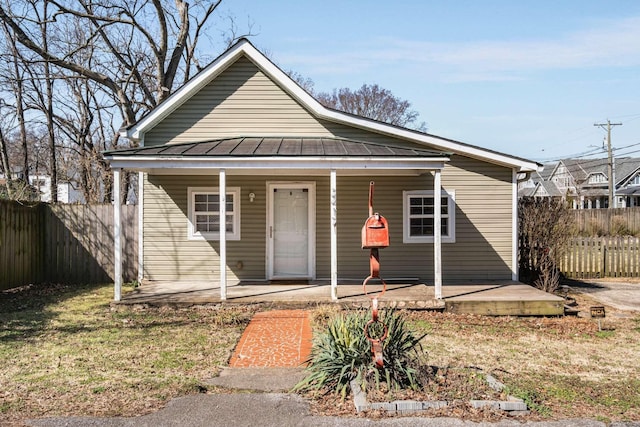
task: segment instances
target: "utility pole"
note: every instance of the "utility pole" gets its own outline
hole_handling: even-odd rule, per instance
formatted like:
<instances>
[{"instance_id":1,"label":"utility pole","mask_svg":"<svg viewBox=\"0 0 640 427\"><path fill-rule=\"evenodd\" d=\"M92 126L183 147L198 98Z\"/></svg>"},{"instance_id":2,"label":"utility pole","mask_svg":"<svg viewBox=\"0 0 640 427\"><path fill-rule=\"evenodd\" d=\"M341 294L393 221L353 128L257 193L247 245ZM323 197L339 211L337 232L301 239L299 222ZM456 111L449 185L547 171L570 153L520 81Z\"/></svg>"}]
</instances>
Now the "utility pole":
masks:
<instances>
[{"instance_id":1,"label":"utility pole","mask_svg":"<svg viewBox=\"0 0 640 427\"><path fill-rule=\"evenodd\" d=\"M607 119L607 123L597 123L593 125L607 130L607 139L608 161L608 170L609 192L608 201L609 199L608 207L609 209L617 207L617 204L615 196L615 178L613 156L612 152L611 135L611 126L621 126L623 123L611 123L609 119Z\"/></svg>"}]
</instances>

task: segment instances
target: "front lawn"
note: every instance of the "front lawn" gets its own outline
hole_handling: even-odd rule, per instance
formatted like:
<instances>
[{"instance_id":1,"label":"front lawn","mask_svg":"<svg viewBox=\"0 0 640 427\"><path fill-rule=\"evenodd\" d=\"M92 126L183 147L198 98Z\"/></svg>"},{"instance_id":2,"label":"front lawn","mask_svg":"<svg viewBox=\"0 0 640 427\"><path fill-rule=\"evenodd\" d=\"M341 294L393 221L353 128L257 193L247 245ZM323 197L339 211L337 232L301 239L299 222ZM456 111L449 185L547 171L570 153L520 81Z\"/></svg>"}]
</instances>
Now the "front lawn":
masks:
<instances>
[{"instance_id":1,"label":"front lawn","mask_svg":"<svg viewBox=\"0 0 640 427\"><path fill-rule=\"evenodd\" d=\"M141 309L122 307L115 310L110 307L113 285L91 286L72 286L50 285L0 294L0 358L3 364L0 374L0 419L13 420L29 417L64 415L138 415L155 410L175 396L208 391L201 381L217 375L221 366L225 366L234 347L255 309L247 306L206 306L186 309L156 308Z\"/></svg>"},{"instance_id":2,"label":"front lawn","mask_svg":"<svg viewBox=\"0 0 640 427\"><path fill-rule=\"evenodd\" d=\"M214 393L230 391L207 387L204 380L217 375L228 359L245 326L260 306L217 305L177 309L161 308L110 307L112 285L90 286L52 285L0 293L0 358L3 364L0 374L0 421L18 421L26 418L64 415L133 416L156 411L173 397L202 392ZM608 308L601 332L595 321L584 317L540 318L490 317L417 311L406 313L408 326L419 335L428 334L421 342L429 364L445 368L472 367L493 375L509 387L509 392L526 400L534 411L529 419L591 418L605 421L640 420L640 314L618 311ZM353 404L324 396L314 410L326 414L354 414ZM453 416L481 420L495 419L495 414L469 413L459 407L430 415ZM321 306L314 311L316 317L332 318L337 312L335 306ZM589 305L598 305L587 296L575 295L583 312L589 312Z\"/></svg>"}]
</instances>

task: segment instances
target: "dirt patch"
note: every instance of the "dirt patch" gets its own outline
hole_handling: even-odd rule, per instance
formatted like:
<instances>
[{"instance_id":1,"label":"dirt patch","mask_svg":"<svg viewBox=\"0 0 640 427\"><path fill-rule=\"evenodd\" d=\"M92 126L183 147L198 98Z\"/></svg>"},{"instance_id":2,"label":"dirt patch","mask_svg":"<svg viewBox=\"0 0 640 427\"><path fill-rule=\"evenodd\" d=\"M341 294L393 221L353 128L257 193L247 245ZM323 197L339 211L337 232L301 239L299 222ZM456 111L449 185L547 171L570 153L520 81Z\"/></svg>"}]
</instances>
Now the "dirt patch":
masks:
<instances>
[{"instance_id":1,"label":"dirt patch","mask_svg":"<svg viewBox=\"0 0 640 427\"><path fill-rule=\"evenodd\" d=\"M488 400L506 400L506 394L496 391L490 387L484 374L476 369L468 368L439 367L428 366L420 379L421 387L417 390L389 390L383 382L378 388L373 384L368 385L367 398L369 402L380 402L398 400L432 401L439 400L449 401Z\"/></svg>"}]
</instances>

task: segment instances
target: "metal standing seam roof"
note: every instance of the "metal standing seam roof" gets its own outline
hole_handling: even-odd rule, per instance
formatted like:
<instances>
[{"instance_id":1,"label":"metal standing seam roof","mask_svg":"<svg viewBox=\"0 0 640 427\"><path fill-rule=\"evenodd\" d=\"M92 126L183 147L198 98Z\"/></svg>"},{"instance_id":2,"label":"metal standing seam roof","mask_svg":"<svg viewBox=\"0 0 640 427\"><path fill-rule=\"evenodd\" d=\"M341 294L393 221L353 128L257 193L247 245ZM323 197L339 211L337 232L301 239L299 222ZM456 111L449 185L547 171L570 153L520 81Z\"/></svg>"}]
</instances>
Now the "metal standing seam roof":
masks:
<instances>
[{"instance_id":1,"label":"metal standing seam roof","mask_svg":"<svg viewBox=\"0 0 640 427\"><path fill-rule=\"evenodd\" d=\"M323 137L237 137L198 142L123 149L103 152L105 156L164 157L308 157L398 157L407 158L430 157L448 158L451 154L442 152L416 148L409 148L377 143L339 138Z\"/></svg>"}]
</instances>

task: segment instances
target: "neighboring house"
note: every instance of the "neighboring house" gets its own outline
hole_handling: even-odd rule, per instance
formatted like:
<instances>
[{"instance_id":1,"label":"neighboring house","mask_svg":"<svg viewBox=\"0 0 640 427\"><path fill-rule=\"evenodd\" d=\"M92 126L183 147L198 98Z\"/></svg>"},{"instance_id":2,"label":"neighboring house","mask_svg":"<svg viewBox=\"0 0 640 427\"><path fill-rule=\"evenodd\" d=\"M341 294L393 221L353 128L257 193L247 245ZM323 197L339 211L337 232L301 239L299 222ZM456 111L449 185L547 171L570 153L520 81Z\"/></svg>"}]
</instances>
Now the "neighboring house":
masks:
<instances>
[{"instance_id":1,"label":"neighboring house","mask_svg":"<svg viewBox=\"0 0 640 427\"><path fill-rule=\"evenodd\" d=\"M626 158L622 159L616 159L616 196L618 199L618 207L635 207L640 206L640 158Z\"/></svg>"},{"instance_id":2,"label":"neighboring house","mask_svg":"<svg viewBox=\"0 0 640 427\"><path fill-rule=\"evenodd\" d=\"M84 203L84 197L81 192L77 190L71 182L58 182L57 186L58 200L59 203ZM40 201L50 203L52 199L51 194L51 177L47 175L29 175L28 178L29 184L38 191ZM24 173L20 172L11 175L15 177L14 179L24 179ZM4 174L0 174L0 185L6 185L6 178Z\"/></svg>"},{"instance_id":3,"label":"neighboring house","mask_svg":"<svg viewBox=\"0 0 640 427\"><path fill-rule=\"evenodd\" d=\"M545 165L543 171L538 174L532 174L528 182L519 184L519 196L554 197L564 197L573 200L573 207L578 209L607 208L609 204L608 200L609 192L608 159L563 159L558 162ZM640 158L634 158L624 157L615 159L614 163L615 183L615 194L617 207L631 207L640 205Z\"/></svg>"},{"instance_id":4,"label":"neighboring house","mask_svg":"<svg viewBox=\"0 0 640 427\"><path fill-rule=\"evenodd\" d=\"M518 182L518 197L562 197L562 194L558 188L551 182L544 178L548 178L548 174L546 175L541 171L537 171L530 174L528 179Z\"/></svg>"},{"instance_id":5,"label":"neighboring house","mask_svg":"<svg viewBox=\"0 0 640 427\"><path fill-rule=\"evenodd\" d=\"M361 229L368 215L369 181L375 181L374 208L388 220L391 246L381 251L381 276L386 279L417 279L435 285L437 298L442 285L492 280L517 280L517 176L535 171L541 166L535 162L447 139L333 110L321 105L245 39L238 42L136 124L121 131L121 135L138 142L139 147L104 153L114 172L114 193L117 200L121 170L140 171L140 279L156 281L218 281L224 300L228 281L265 282L284 279L330 281L333 298L339 281L365 278L369 272L368 251L361 250ZM121 280L119 210L116 206L116 300Z\"/></svg>"},{"instance_id":6,"label":"neighboring house","mask_svg":"<svg viewBox=\"0 0 640 427\"><path fill-rule=\"evenodd\" d=\"M81 192L75 188L71 182L57 182L57 198L59 203L84 203L84 198ZM29 180L30 184L39 191L41 201L50 203L52 201L51 190L51 177L47 175L30 175Z\"/></svg>"}]
</instances>

